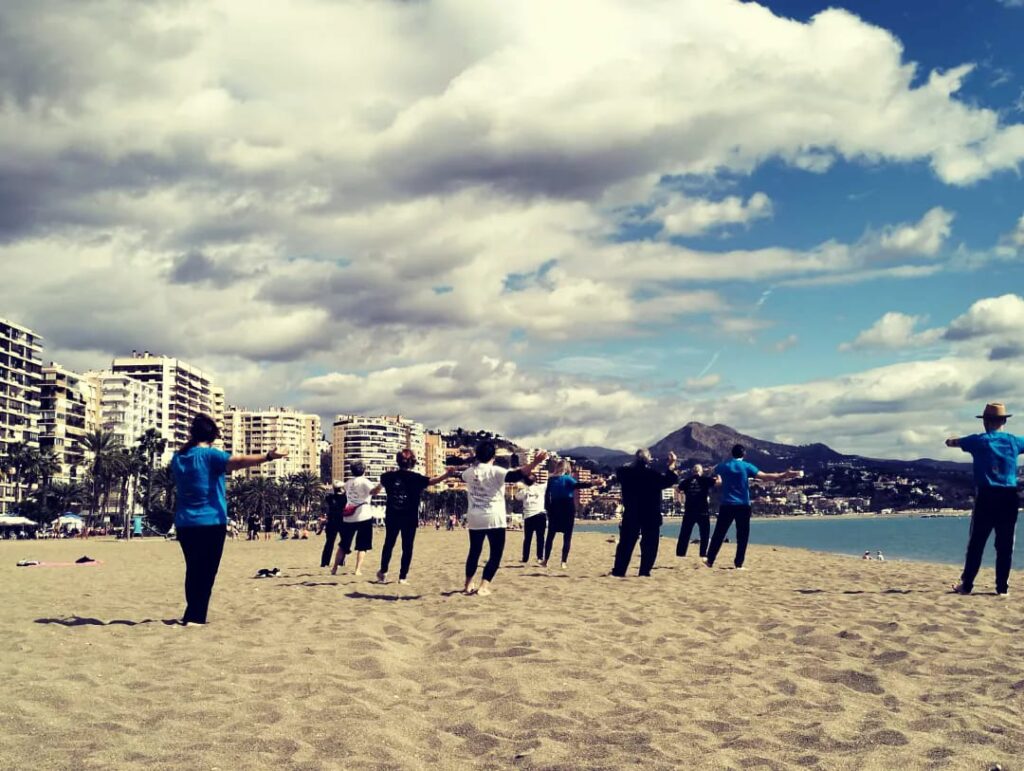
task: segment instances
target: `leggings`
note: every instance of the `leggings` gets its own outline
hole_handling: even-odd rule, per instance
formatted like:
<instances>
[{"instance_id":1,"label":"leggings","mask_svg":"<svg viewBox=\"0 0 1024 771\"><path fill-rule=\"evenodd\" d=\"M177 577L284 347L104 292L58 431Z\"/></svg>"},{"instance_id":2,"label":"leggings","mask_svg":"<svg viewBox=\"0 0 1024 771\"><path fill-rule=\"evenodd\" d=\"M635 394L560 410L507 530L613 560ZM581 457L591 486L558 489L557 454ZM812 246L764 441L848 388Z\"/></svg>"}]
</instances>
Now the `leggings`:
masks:
<instances>
[{"instance_id":1,"label":"leggings","mask_svg":"<svg viewBox=\"0 0 1024 771\"><path fill-rule=\"evenodd\" d=\"M186 526L177 529L177 538L182 549L186 565L185 585L186 609L182 620L187 623L206 624L208 607L223 551L226 535L226 528L223 524L214 526Z\"/></svg>"},{"instance_id":2,"label":"leggings","mask_svg":"<svg viewBox=\"0 0 1024 771\"><path fill-rule=\"evenodd\" d=\"M561 531L563 535L563 540L561 556L561 562L567 562L571 547L573 528L573 521L569 519L568 524L564 524ZM545 544L544 553L544 560L550 559L552 553L555 536L558 531L552 526L548 532Z\"/></svg>"},{"instance_id":3,"label":"leggings","mask_svg":"<svg viewBox=\"0 0 1024 771\"><path fill-rule=\"evenodd\" d=\"M505 545L506 532L504 528L492 528L490 529L469 531L470 547L466 563L466 576L467 582L475 575L482 552L485 537L489 544L489 557L483 571L483 580L490 582L494 577L500 565Z\"/></svg>"},{"instance_id":4,"label":"leggings","mask_svg":"<svg viewBox=\"0 0 1024 771\"><path fill-rule=\"evenodd\" d=\"M385 519L385 539L382 551L380 573L387 573L395 545L400 535L402 542L402 554L400 564L400 579L405 579L408 575L413 555L414 543L418 522L415 518L404 521L396 521L389 519Z\"/></svg>"},{"instance_id":5,"label":"leggings","mask_svg":"<svg viewBox=\"0 0 1024 771\"><path fill-rule=\"evenodd\" d=\"M530 553L531 540L535 535L536 541L536 550L538 560L544 560L544 540L546 525L546 517L544 513L540 513L524 519L524 538L522 556L522 562L528 562Z\"/></svg>"},{"instance_id":6,"label":"leggings","mask_svg":"<svg viewBox=\"0 0 1024 771\"><path fill-rule=\"evenodd\" d=\"M321 557L321 567L326 567L330 566L332 557L335 540L339 533L340 527L339 525L328 523L325 528L325 543Z\"/></svg>"}]
</instances>

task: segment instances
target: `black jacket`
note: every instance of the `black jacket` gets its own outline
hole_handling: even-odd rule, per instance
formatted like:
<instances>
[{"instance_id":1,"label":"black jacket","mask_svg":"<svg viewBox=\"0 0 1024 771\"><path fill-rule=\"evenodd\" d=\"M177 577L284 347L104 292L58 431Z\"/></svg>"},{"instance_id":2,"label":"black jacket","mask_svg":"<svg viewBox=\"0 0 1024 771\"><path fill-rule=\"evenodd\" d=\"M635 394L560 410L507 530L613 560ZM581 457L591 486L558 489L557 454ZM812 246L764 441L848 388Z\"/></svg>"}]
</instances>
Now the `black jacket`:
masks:
<instances>
[{"instance_id":1,"label":"black jacket","mask_svg":"<svg viewBox=\"0 0 1024 771\"><path fill-rule=\"evenodd\" d=\"M662 491L677 484L679 478L673 471L659 471L647 465L633 463L617 468L616 476L621 486L622 494L622 502L624 507L623 520L632 519L645 523L656 521L661 523L661 513Z\"/></svg>"},{"instance_id":2,"label":"black jacket","mask_svg":"<svg viewBox=\"0 0 1024 771\"><path fill-rule=\"evenodd\" d=\"M327 495L324 501L328 526L339 528L343 520L344 509L347 503L347 496L343 493L338 493L332 492Z\"/></svg>"}]
</instances>

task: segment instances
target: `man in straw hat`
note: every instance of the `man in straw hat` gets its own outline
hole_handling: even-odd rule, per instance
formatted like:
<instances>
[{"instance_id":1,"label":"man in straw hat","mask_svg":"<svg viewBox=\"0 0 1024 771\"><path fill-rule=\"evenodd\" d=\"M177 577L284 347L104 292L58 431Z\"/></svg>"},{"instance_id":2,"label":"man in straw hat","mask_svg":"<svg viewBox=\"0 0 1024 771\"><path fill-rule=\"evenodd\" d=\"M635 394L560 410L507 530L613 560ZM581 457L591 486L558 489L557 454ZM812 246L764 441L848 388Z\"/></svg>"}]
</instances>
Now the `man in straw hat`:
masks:
<instances>
[{"instance_id":1,"label":"man in straw hat","mask_svg":"<svg viewBox=\"0 0 1024 771\"><path fill-rule=\"evenodd\" d=\"M951 588L958 594L970 594L980 566L985 546L991 532L995 530L996 568L996 594L1002 596L1007 596L1018 510L1017 481L1017 458L1024 453L1024 437L1013 435L1002 430L1010 417L1003 403L989 403L978 417L984 421L984 433L945 440L948 447L958 447L972 455L974 479L977 488L963 572L960 581Z\"/></svg>"}]
</instances>

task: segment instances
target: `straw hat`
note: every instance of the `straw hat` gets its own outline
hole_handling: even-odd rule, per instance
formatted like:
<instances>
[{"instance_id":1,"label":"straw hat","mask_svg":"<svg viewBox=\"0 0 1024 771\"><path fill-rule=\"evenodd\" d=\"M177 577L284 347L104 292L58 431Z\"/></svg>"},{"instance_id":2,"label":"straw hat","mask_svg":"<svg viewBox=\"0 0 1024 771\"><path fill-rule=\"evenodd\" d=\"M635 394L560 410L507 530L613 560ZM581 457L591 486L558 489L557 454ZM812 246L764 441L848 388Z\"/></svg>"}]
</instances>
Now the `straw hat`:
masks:
<instances>
[{"instance_id":1,"label":"straw hat","mask_svg":"<svg viewBox=\"0 0 1024 771\"><path fill-rule=\"evenodd\" d=\"M984 409L983 414L976 416L980 419L1003 419L1012 417L1012 415L1007 413L1005 405L1002 403L988 403Z\"/></svg>"}]
</instances>

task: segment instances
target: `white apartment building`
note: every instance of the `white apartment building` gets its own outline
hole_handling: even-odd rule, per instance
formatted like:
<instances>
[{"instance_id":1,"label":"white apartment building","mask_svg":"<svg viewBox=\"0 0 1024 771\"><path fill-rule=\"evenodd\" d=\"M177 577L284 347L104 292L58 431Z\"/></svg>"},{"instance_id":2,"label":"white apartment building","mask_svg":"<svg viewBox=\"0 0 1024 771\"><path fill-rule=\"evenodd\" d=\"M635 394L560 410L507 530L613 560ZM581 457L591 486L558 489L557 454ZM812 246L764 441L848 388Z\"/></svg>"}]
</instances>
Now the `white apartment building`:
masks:
<instances>
[{"instance_id":1,"label":"white apartment building","mask_svg":"<svg viewBox=\"0 0 1024 771\"><path fill-rule=\"evenodd\" d=\"M211 416L223 433L224 427L224 421L226 412L225 391L223 387L214 385L210 387L211 403Z\"/></svg>"},{"instance_id":2,"label":"white apartment building","mask_svg":"<svg viewBox=\"0 0 1024 771\"><path fill-rule=\"evenodd\" d=\"M95 386L87 377L66 369L52 362L42 370L39 422L39 445L41 450L53 452L60 464L60 469L52 481L69 482L82 477L85 458L85 436L96 429Z\"/></svg>"},{"instance_id":3,"label":"white apartment building","mask_svg":"<svg viewBox=\"0 0 1024 771\"><path fill-rule=\"evenodd\" d=\"M332 448L332 479L337 480L348 480L350 463L360 461L365 464L367 477L377 481L384 472L395 468L395 455L404 448L412 449L417 458L416 470L423 474L425 467L425 434L423 425L398 416L382 416L372 417L349 415L338 415L333 425Z\"/></svg>"},{"instance_id":4,"label":"white apartment building","mask_svg":"<svg viewBox=\"0 0 1024 771\"><path fill-rule=\"evenodd\" d=\"M134 379L127 374L110 371L88 372L85 377L93 386L98 396L98 427L114 434L118 441L127 448L135 445L146 431L155 428L159 430L158 415L160 404L159 392L155 384ZM172 453L174 448L167 448Z\"/></svg>"},{"instance_id":5,"label":"white apartment building","mask_svg":"<svg viewBox=\"0 0 1024 771\"><path fill-rule=\"evenodd\" d=\"M182 361L168 356L156 355L146 351L140 354L134 351L131 356L114 358L111 369L114 373L126 375L135 380L153 384L157 388L158 402L156 425L168 443L168 457L173 451L187 442L191 422L196 414L203 413L213 416L215 410L214 397L214 386L209 375L201 370Z\"/></svg>"},{"instance_id":6,"label":"white apartment building","mask_svg":"<svg viewBox=\"0 0 1024 771\"><path fill-rule=\"evenodd\" d=\"M238 476L282 479L296 473L310 473L320 478L320 448L322 437L321 421L319 416L282 408L269 408L262 410L251 410L235 407L228 407L221 425L223 443L226 450L233 454L264 454L275 448L288 451L288 457L236 472Z\"/></svg>"},{"instance_id":7,"label":"white apartment building","mask_svg":"<svg viewBox=\"0 0 1024 771\"><path fill-rule=\"evenodd\" d=\"M0 455L5 455L9 445L22 442L38 447L38 430L37 417L40 406L42 367L40 355L42 348L42 338L30 329L0 317ZM14 488L5 474L0 474L0 514L8 514L14 501Z\"/></svg>"}]
</instances>

